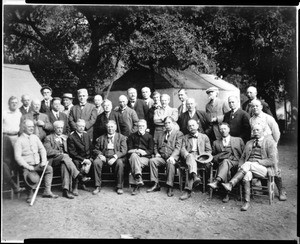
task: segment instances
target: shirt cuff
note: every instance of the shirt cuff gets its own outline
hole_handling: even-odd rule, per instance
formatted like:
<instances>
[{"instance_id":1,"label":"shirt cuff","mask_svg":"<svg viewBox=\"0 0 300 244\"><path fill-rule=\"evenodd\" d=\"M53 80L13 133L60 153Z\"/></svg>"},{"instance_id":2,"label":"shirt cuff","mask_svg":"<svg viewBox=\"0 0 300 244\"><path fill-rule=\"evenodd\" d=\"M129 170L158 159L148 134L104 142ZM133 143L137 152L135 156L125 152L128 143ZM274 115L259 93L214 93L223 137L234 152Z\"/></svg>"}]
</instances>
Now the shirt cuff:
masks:
<instances>
[{"instance_id":1,"label":"shirt cuff","mask_svg":"<svg viewBox=\"0 0 300 244\"><path fill-rule=\"evenodd\" d=\"M116 159L118 159L118 156L115 154L112 156Z\"/></svg>"}]
</instances>

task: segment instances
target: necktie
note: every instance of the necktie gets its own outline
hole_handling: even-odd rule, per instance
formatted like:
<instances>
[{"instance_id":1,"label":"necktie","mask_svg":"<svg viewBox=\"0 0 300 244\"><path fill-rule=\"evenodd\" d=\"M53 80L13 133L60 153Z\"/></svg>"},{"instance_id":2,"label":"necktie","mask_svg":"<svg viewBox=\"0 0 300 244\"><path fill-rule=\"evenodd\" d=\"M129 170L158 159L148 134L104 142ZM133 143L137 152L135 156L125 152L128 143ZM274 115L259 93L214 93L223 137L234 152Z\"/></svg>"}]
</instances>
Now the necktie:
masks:
<instances>
[{"instance_id":1,"label":"necktie","mask_svg":"<svg viewBox=\"0 0 300 244\"><path fill-rule=\"evenodd\" d=\"M230 116L232 120L234 117L234 110L231 110L231 116Z\"/></svg>"},{"instance_id":2,"label":"necktie","mask_svg":"<svg viewBox=\"0 0 300 244\"><path fill-rule=\"evenodd\" d=\"M258 139L255 139L253 145L253 147L258 147Z\"/></svg>"},{"instance_id":3,"label":"necktie","mask_svg":"<svg viewBox=\"0 0 300 244\"><path fill-rule=\"evenodd\" d=\"M167 142L170 135L168 131L165 138L165 142Z\"/></svg>"},{"instance_id":4,"label":"necktie","mask_svg":"<svg viewBox=\"0 0 300 244\"><path fill-rule=\"evenodd\" d=\"M33 116L34 120L38 120L39 118L39 113L34 113Z\"/></svg>"},{"instance_id":5,"label":"necktie","mask_svg":"<svg viewBox=\"0 0 300 244\"><path fill-rule=\"evenodd\" d=\"M227 142L226 138L223 138L223 145L226 146L227 146Z\"/></svg>"},{"instance_id":6,"label":"necktie","mask_svg":"<svg viewBox=\"0 0 300 244\"><path fill-rule=\"evenodd\" d=\"M112 140L113 136L108 136L108 142L111 143L112 143Z\"/></svg>"},{"instance_id":7,"label":"necktie","mask_svg":"<svg viewBox=\"0 0 300 244\"><path fill-rule=\"evenodd\" d=\"M58 121L59 119L59 113L56 113L56 117Z\"/></svg>"}]
</instances>

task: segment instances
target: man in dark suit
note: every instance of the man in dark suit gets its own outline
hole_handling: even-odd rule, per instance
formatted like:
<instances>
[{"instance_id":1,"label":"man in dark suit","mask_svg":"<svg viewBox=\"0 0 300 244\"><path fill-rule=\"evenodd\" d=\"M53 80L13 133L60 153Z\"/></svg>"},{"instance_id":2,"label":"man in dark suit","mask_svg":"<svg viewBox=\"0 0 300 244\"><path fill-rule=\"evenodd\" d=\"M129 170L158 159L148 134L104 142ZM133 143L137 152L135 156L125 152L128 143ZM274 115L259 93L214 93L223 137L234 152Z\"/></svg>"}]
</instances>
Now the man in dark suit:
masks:
<instances>
[{"instance_id":1,"label":"man in dark suit","mask_svg":"<svg viewBox=\"0 0 300 244\"><path fill-rule=\"evenodd\" d=\"M29 119L33 121L34 123L34 134L38 136L41 141L43 142L46 137L46 135L50 134L53 130L53 126L49 119L48 115L40 112L41 103L39 99L34 99L32 102L32 108L33 110L31 112L26 114L21 117L21 125L25 120ZM22 126L20 126L20 133L22 133Z\"/></svg>"},{"instance_id":2,"label":"man in dark suit","mask_svg":"<svg viewBox=\"0 0 300 244\"><path fill-rule=\"evenodd\" d=\"M183 113L179 116L178 123L180 129L183 133L185 135L189 133L188 127L187 125L189 120L192 119L196 120L199 125L199 132L205 134L209 137L210 137L212 133L212 129L208 115L203 111L197 110L196 109L196 103L194 98L188 98L186 101L187 111Z\"/></svg>"},{"instance_id":3,"label":"man in dark suit","mask_svg":"<svg viewBox=\"0 0 300 244\"><path fill-rule=\"evenodd\" d=\"M239 137L243 139L244 143L245 143L250 139L251 131L250 123L249 122L250 116L248 113L237 107L238 103L238 98L235 96L229 96L228 99L228 103L231 110L230 111L225 113L223 121L224 122L228 123L230 128L230 135L235 137Z\"/></svg>"},{"instance_id":4,"label":"man in dark suit","mask_svg":"<svg viewBox=\"0 0 300 244\"><path fill-rule=\"evenodd\" d=\"M137 98L137 90L134 88L129 88L127 91L129 101L128 102L128 107L131 108L136 111L138 118L139 119L143 119L147 120L148 111L149 109L145 101Z\"/></svg>"},{"instance_id":5,"label":"man in dark suit","mask_svg":"<svg viewBox=\"0 0 300 244\"><path fill-rule=\"evenodd\" d=\"M70 199L75 198L70 193L70 187L73 179L77 179L82 183L86 182L90 180L90 178L83 176L78 170L72 160L68 154L67 149L67 136L63 134L64 125L64 121L55 121L53 124L54 128L54 132L46 137L44 144L47 153L47 157L50 166L54 167L61 164L61 175L62 181L63 197Z\"/></svg>"},{"instance_id":6,"label":"man in dark suit","mask_svg":"<svg viewBox=\"0 0 300 244\"><path fill-rule=\"evenodd\" d=\"M187 111L186 101L188 98L185 88L184 90L183 88L179 90L178 93L178 97L181 102L181 104L178 108L178 114L179 116Z\"/></svg>"},{"instance_id":7,"label":"man in dark suit","mask_svg":"<svg viewBox=\"0 0 300 244\"><path fill-rule=\"evenodd\" d=\"M182 164L187 167L186 174L186 178L184 192L180 199L181 200L185 200L191 197L191 193L192 189L196 187L197 185L201 184L201 179L197 175L197 164L196 157L204 153L208 153L211 154L212 150L208 136L204 134L198 131L199 124L194 120L192 119L188 121L188 129L190 133L184 136L182 144L181 152L181 156L184 161Z\"/></svg>"},{"instance_id":8,"label":"man in dark suit","mask_svg":"<svg viewBox=\"0 0 300 244\"><path fill-rule=\"evenodd\" d=\"M250 117L253 116L252 106L251 102L258 99L257 96L257 88L253 86L249 86L251 87L248 87L246 95L247 95L248 98L249 99L242 104L242 109L247 112L250 116ZM269 106L266 102L262 101L261 101L263 108L263 112L264 112L274 117L269 107Z\"/></svg>"},{"instance_id":9,"label":"man in dark suit","mask_svg":"<svg viewBox=\"0 0 300 244\"><path fill-rule=\"evenodd\" d=\"M175 168L178 164L182 142L183 136L182 132L174 129L175 123L174 125L174 120L170 115L164 119L165 129L166 129L154 143L154 156L156 157L150 159L149 163L150 167L150 175L151 181L155 183L152 188L148 189L147 192L152 192L160 190L158 175L158 167L166 166L167 181L166 184L168 188L167 193L168 196L171 197L173 196L173 188L175 173Z\"/></svg>"},{"instance_id":10,"label":"man in dark suit","mask_svg":"<svg viewBox=\"0 0 300 244\"><path fill-rule=\"evenodd\" d=\"M47 113L48 116L51 123L53 124L54 122L59 120L64 122L63 133L65 135L69 135L70 131L70 129L68 123L68 118L66 114L62 112L59 111L59 109L61 106L61 98L57 97L54 97L51 102L52 106L50 107L52 108L50 112Z\"/></svg>"},{"instance_id":11,"label":"man in dark suit","mask_svg":"<svg viewBox=\"0 0 300 244\"><path fill-rule=\"evenodd\" d=\"M70 111L69 118L69 123L71 131L75 131L76 129L76 121L78 121L78 119L83 119L85 122L85 130L89 135L90 138L93 139L93 127L97 117L97 111L94 104L88 103L87 101L88 97L88 93L87 89L80 89L77 91L78 95L79 104L72 107Z\"/></svg>"},{"instance_id":12,"label":"man in dark suit","mask_svg":"<svg viewBox=\"0 0 300 244\"><path fill-rule=\"evenodd\" d=\"M52 94L52 90L49 86L45 86L43 87L42 87L40 91L44 98L41 102L41 106L40 111L42 113L46 113L46 114L51 111L51 106Z\"/></svg>"},{"instance_id":13,"label":"man in dark suit","mask_svg":"<svg viewBox=\"0 0 300 244\"><path fill-rule=\"evenodd\" d=\"M19 108L19 109L22 114L23 115L28 113L32 111L32 107L30 105L30 96L26 94L25 94L21 96L21 101L23 105Z\"/></svg>"},{"instance_id":14,"label":"man in dark suit","mask_svg":"<svg viewBox=\"0 0 300 244\"><path fill-rule=\"evenodd\" d=\"M94 160L95 182L95 189L93 192L93 196L99 193L101 189L101 177L103 164L108 165L113 168L115 176L116 182L116 190L118 194L123 194L124 172L124 166L126 158L125 157L127 153L127 148L126 137L121 134L116 133L117 125L114 120L109 120L106 125L108 132L96 139L96 143L94 151L93 150L94 156Z\"/></svg>"},{"instance_id":15,"label":"man in dark suit","mask_svg":"<svg viewBox=\"0 0 300 244\"><path fill-rule=\"evenodd\" d=\"M102 105L104 112L98 115L96 121L94 125L94 137L93 135L94 145L95 143L97 138L107 133L107 129L106 125L109 120L114 120L116 123L117 127L116 132L120 133L119 117L117 116L119 116L117 112L112 110L112 103L110 100L106 99L105 99L102 104Z\"/></svg>"},{"instance_id":16,"label":"man in dark suit","mask_svg":"<svg viewBox=\"0 0 300 244\"><path fill-rule=\"evenodd\" d=\"M92 164L92 152L93 148L92 141L88 133L85 131L86 125L85 121L83 119L79 119L76 123L76 130L71 133L67 140L67 144L69 155L72 159L78 170L87 175ZM78 180L76 180L74 186L73 191L73 195L78 195ZM90 191L86 188L85 184L82 184L82 188L85 190Z\"/></svg>"},{"instance_id":17,"label":"man in dark suit","mask_svg":"<svg viewBox=\"0 0 300 244\"><path fill-rule=\"evenodd\" d=\"M222 139L216 140L213 142L212 153L214 157L213 162L213 167L217 169L217 173L216 177L213 182L207 185L216 190L222 182L228 182L231 177L231 173L235 173L232 171L237 168L239 161L244 149L244 143L241 138L237 137L230 136L230 127L227 123L223 122L219 124L219 129ZM229 196L227 193L223 199L223 202L229 202Z\"/></svg>"},{"instance_id":18,"label":"man in dark suit","mask_svg":"<svg viewBox=\"0 0 300 244\"><path fill-rule=\"evenodd\" d=\"M157 109L161 108L160 95L160 93L156 91L154 91L153 94L153 102L154 102L151 107L148 111L148 121L147 119L148 128L150 132L151 135L154 136L155 125L154 124L154 114Z\"/></svg>"},{"instance_id":19,"label":"man in dark suit","mask_svg":"<svg viewBox=\"0 0 300 244\"><path fill-rule=\"evenodd\" d=\"M247 211L250 206L250 181L255 177L262 178L266 177L269 170L274 172L274 168L277 168L278 161L276 155L276 144L274 140L269 136L263 136L263 127L259 124L253 125L252 131L254 139L247 142L239 163L240 166L238 171L231 180L227 183L222 183L223 187L228 191L231 191L234 186L240 181L243 180L245 196L245 202L241 208L241 211Z\"/></svg>"}]
</instances>

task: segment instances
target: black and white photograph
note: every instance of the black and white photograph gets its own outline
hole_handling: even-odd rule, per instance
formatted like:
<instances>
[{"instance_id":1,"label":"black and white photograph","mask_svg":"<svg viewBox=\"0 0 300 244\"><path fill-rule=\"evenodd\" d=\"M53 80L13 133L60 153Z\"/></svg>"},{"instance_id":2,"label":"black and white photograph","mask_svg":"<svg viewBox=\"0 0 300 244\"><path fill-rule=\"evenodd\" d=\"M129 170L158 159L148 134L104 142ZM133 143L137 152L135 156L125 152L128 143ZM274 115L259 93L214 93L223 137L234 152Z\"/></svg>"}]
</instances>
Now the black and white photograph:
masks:
<instances>
[{"instance_id":1,"label":"black and white photograph","mask_svg":"<svg viewBox=\"0 0 300 244\"><path fill-rule=\"evenodd\" d=\"M2 93L1 182L1 242L23 243L32 240L41 239L49 241L75 239L93 240L97 239L198 240L299 241L297 225L298 193L298 17L299 5L191 5L83 4L27 3L23 0L5 0L2 4Z\"/></svg>"}]
</instances>

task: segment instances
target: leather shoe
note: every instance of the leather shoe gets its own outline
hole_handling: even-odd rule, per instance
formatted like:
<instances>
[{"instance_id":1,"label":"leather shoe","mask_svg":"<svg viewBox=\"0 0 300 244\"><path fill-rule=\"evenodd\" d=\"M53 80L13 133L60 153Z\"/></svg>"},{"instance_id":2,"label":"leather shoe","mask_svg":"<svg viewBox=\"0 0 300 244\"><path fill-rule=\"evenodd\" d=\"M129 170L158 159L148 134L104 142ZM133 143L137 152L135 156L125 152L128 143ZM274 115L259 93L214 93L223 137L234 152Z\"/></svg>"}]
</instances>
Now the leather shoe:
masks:
<instances>
[{"instance_id":1,"label":"leather shoe","mask_svg":"<svg viewBox=\"0 0 300 244\"><path fill-rule=\"evenodd\" d=\"M136 182L138 186L143 186L144 184L141 176L140 175L136 178Z\"/></svg>"},{"instance_id":2,"label":"leather shoe","mask_svg":"<svg viewBox=\"0 0 300 244\"><path fill-rule=\"evenodd\" d=\"M241 206L241 211L247 211L250 206L250 202L246 201L242 207Z\"/></svg>"},{"instance_id":3,"label":"leather shoe","mask_svg":"<svg viewBox=\"0 0 300 244\"><path fill-rule=\"evenodd\" d=\"M174 195L173 190L172 186L171 188L170 186L167 191L167 195L168 197L172 197Z\"/></svg>"},{"instance_id":4,"label":"leather shoe","mask_svg":"<svg viewBox=\"0 0 300 244\"><path fill-rule=\"evenodd\" d=\"M97 195L101 190L101 188L100 187L96 187L96 188L92 193L93 195Z\"/></svg>"},{"instance_id":5,"label":"leather shoe","mask_svg":"<svg viewBox=\"0 0 300 244\"><path fill-rule=\"evenodd\" d=\"M222 200L223 203L225 203L229 202L229 195L227 193L226 195Z\"/></svg>"},{"instance_id":6,"label":"leather shoe","mask_svg":"<svg viewBox=\"0 0 300 244\"><path fill-rule=\"evenodd\" d=\"M75 196L79 196L78 189L73 189L71 193Z\"/></svg>"},{"instance_id":7,"label":"leather shoe","mask_svg":"<svg viewBox=\"0 0 300 244\"><path fill-rule=\"evenodd\" d=\"M282 201L286 201L287 199L286 192L281 192L279 196L279 200Z\"/></svg>"},{"instance_id":8,"label":"leather shoe","mask_svg":"<svg viewBox=\"0 0 300 244\"><path fill-rule=\"evenodd\" d=\"M138 194L139 186L135 186L131 194L132 195L137 195Z\"/></svg>"},{"instance_id":9,"label":"leather shoe","mask_svg":"<svg viewBox=\"0 0 300 244\"><path fill-rule=\"evenodd\" d=\"M91 177L87 177L83 175L81 174L83 173L79 173L77 176L78 180L81 184L85 183L91 180Z\"/></svg>"},{"instance_id":10,"label":"leather shoe","mask_svg":"<svg viewBox=\"0 0 300 244\"><path fill-rule=\"evenodd\" d=\"M119 194L120 195L124 193L123 189L119 189L121 188L117 189L117 194Z\"/></svg>"},{"instance_id":11,"label":"leather shoe","mask_svg":"<svg viewBox=\"0 0 300 244\"><path fill-rule=\"evenodd\" d=\"M229 181L229 183L222 183L222 187L223 186L225 190L230 191L232 190L232 185Z\"/></svg>"},{"instance_id":12,"label":"leather shoe","mask_svg":"<svg viewBox=\"0 0 300 244\"><path fill-rule=\"evenodd\" d=\"M63 190L63 192L62 196L69 199L74 199L74 196L70 194L68 190Z\"/></svg>"},{"instance_id":13,"label":"leather shoe","mask_svg":"<svg viewBox=\"0 0 300 244\"><path fill-rule=\"evenodd\" d=\"M57 198L60 196L53 194L51 191L50 193L44 194L41 196L44 198Z\"/></svg>"},{"instance_id":14,"label":"leather shoe","mask_svg":"<svg viewBox=\"0 0 300 244\"><path fill-rule=\"evenodd\" d=\"M195 188L200 184L202 184L202 182L200 178L199 177L195 177L194 180L193 184L193 188Z\"/></svg>"},{"instance_id":15,"label":"leather shoe","mask_svg":"<svg viewBox=\"0 0 300 244\"><path fill-rule=\"evenodd\" d=\"M180 195L180 200L185 200L191 197L191 193L186 191L185 191L181 197Z\"/></svg>"},{"instance_id":16,"label":"leather shoe","mask_svg":"<svg viewBox=\"0 0 300 244\"><path fill-rule=\"evenodd\" d=\"M158 183L155 183L154 186L146 191L148 193L153 192L160 191L160 187Z\"/></svg>"},{"instance_id":17,"label":"leather shoe","mask_svg":"<svg viewBox=\"0 0 300 244\"><path fill-rule=\"evenodd\" d=\"M220 182L216 181L213 181L213 182L206 184L213 189L217 189L218 187L218 183Z\"/></svg>"}]
</instances>

